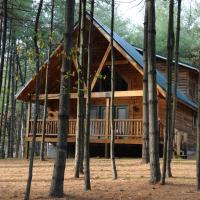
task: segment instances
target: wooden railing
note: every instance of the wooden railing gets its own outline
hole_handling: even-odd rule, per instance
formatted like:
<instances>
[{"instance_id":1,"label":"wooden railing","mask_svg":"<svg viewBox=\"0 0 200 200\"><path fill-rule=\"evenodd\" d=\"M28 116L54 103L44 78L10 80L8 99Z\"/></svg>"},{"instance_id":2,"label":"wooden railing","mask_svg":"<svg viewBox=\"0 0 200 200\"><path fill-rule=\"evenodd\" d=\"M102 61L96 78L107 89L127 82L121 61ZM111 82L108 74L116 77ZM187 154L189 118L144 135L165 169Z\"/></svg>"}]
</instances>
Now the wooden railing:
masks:
<instances>
[{"instance_id":1,"label":"wooden railing","mask_svg":"<svg viewBox=\"0 0 200 200\"><path fill-rule=\"evenodd\" d=\"M142 137L143 132L142 128L143 126L142 119L115 119L114 122L114 128L116 137L119 138L123 137L124 138L138 137ZM106 120L104 119L91 119L90 132L90 136L92 137L105 138L110 136L110 131L106 131ZM57 136L58 132L58 120L47 120L46 127L46 136ZM76 130L76 119L70 119L69 122L69 132L68 136L71 137L71 136L75 136ZM38 120L37 125L37 129L36 133L39 137L42 133L42 120ZM29 120L29 129L28 133L31 135L33 131L33 124L34 124L33 120ZM164 127L164 126L159 120L159 129L161 137L163 137Z\"/></svg>"},{"instance_id":2,"label":"wooden railing","mask_svg":"<svg viewBox=\"0 0 200 200\"><path fill-rule=\"evenodd\" d=\"M142 136L142 120L140 119L116 119L115 121L114 119L114 124L115 132L116 136L129 136L127 137L136 136Z\"/></svg>"}]
</instances>

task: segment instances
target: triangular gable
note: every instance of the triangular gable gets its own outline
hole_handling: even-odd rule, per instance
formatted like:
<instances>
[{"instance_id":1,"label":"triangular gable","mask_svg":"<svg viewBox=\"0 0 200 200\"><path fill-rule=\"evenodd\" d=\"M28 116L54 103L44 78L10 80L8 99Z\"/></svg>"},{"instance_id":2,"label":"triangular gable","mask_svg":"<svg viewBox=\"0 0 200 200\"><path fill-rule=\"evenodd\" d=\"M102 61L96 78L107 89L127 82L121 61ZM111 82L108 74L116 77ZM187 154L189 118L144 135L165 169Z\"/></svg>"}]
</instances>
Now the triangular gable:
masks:
<instances>
[{"instance_id":1,"label":"triangular gable","mask_svg":"<svg viewBox=\"0 0 200 200\"><path fill-rule=\"evenodd\" d=\"M115 48L117 48L116 44L127 54L126 58L130 61L130 58L138 64L142 70L142 73L140 69L139 71L143 74L144 63L143 62L143 56L130 44L117 34L115 32L113 36L114 38L115 44ZM197 109L197 104L194 102L188 97L178 90L177 93L178 100L189 106L194 109ZM166 79L157 69L157 81L158 89L162 90L165 92L166 90L166 86L167 84ZM108 40L109 40L111 31L108 27L101 23L96 19L94 19L94 24L99 30L101 33L102 31L107 35L105 35ZM88 18L91 18L89 17L91 16L87 15Z\"/></svg>"}]
</instances>

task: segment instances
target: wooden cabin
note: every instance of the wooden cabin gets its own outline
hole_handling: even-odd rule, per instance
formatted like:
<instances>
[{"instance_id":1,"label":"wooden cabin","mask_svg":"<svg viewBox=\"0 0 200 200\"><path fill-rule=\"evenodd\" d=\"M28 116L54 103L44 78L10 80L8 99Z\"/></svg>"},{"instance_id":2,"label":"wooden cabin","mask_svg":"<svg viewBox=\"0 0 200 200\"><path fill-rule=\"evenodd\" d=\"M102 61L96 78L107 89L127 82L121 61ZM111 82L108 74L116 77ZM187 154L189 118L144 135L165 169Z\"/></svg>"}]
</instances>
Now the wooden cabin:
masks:
<instances>
[{"instance_id":1,"label":"wooden cabin","mask_svg":"<svg viewBox=\"0 0 200 200\"><path fill-rule=\"evenodd\" d=\"M143 59L141 50L136 48L125 41L125 40L115 33L114 36L115 58L116 79L115 92L115 124L116 144L124 144L126 145L135 144L142 145L142 106L143 88L142 84L143 80ZM111 62L110 49L110 29L95 19L93 23L94 35L92 43L93 49L93 60L91 76L92 78L92 95L91 122L90 143L103 144L108 144L110 141L109 107L110 103L110 68ZM180 77L178 85L178 97L176 127L176 146L178 154L180 154L182 143L194 145L194 133L197 104L195 103L196 93L193 89L197 87L197 71L191 67L180 63ZM58 121L59 99L60 77L60 70L62 62L62 54L63 46L62 42L51 55L51 62L49 72L48 118L47 125L46 142L52 143L56 143L58 131L57 130ZM165 114L166 80L166 58L157 55L157 88L159 127L161 142L162 142L164 132ZM73 59L72 70L70 104L70 130L68 136L68 143L74 143L75 139L77 100L77 61ZM25 139L27 146L32 139L33 121L31 117L31 104L34 103L35 81L34 76L16 95L17 99L29 103L27 127ZM40 78L40 101L42 105L44 101L45 74L47 63L46 61L41 67L39 72ZM38 119L37 134L36 141L41 141L42 125L42 120ZM73 44L75 48L77 41L78 24L74 27ZM87 45L90 17L87 15L85 40ZM84 57L85 67L87 64L87 48L85 48ZM101 73L101 78L98 77Z\"/></svg>"}]
</instances>

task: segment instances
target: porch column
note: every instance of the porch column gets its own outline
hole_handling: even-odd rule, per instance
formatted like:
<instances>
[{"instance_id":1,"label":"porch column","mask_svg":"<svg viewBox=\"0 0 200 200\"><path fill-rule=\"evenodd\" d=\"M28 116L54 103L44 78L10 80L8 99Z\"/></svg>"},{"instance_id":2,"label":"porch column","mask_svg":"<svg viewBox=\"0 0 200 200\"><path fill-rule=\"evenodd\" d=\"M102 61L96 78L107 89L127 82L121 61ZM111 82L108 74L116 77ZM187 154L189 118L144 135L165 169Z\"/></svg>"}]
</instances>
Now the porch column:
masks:
<instances>
[{"instance_id":1,"label":"porch column","mask_svg":"<svg viewBox=\"0 0 200 200\"><path fill-rule=\"evenodd\" d=\"M106 116L105 120L106 118L105 131L105 138L108 139L109 139L109 123L110 109L109 110L110 106L110 98L106 98ZM109 158L109 143L105 142L105 158Z\"/></svg>"},{"instance_id":2,"label":"porch column","mask_svg":"<svg viewBox=\"0 0 200 200\"><path fill-rule=\"evenodd\" d=\"M180 132L178 130L177 133L177 142L176 140L177 144L176 143L177 147L177 156L180 156L181 154L181 143L182 137Z\"/></svg>"},{"instance_id":3,"label":"porch column","mask_svg":"<svg viewBox=\"0 0 200 200\"><path fill-rule=\"evenodd\" d=\"M25 139L24 137L25 141L25 158L28 159L29 157L29 141L26 141L26 140L28 137L30 127L30 123L32 108L32 104L31 100L28 104L27 117L26 132Z\"/></svg>"}]
</instances>

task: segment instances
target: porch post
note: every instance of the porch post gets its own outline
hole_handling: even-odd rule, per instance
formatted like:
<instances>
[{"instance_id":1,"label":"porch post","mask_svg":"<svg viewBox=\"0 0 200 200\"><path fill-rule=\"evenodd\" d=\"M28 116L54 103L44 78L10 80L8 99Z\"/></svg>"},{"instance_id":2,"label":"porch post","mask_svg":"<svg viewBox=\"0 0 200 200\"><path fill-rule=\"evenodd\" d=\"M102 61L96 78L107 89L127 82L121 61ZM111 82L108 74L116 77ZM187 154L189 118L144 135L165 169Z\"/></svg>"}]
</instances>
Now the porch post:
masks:
<instances>
[{"instance_id":1,"label":"porch post","mask_svg":"<svg viewBox=\"0 0 200 200\"><path fill-rule=\"evenodd\" d=\"M31 142L27 141L26 140L28 139L28 135L30 130L29 131L30 127L30 123L31 115L32 107L32 103L31 100L28 104L27 117L26 133L24 140L25 139L25 158L28 159L29 157L29 143Z\"/></svg>"},{"instance_id":2,"label":"porch post","mask_svg":"<svg viewBox=\"0 0 200 200\"><path fill-rule=\"evenodd\" d=\"M105 145L105 158L109 158L109 145L107 141L109 138L109 118L110 112L109 114L110 110L109 108L110 106L110 98L106 98L106 115L105 120L106 118L105 131L105 136L106 140Z\"/></svg>"},{"instance_id":3,"label":"porch post","mask_svg":"<svg viewBox=\"0 0 200 200\"><path fill-rule=\"evenodd\" d=\"M176 143L177 147L177 156L180 156L181 152L181 133L179 132L177 132L177 145Z\"/></svg>"}]
</instances>

